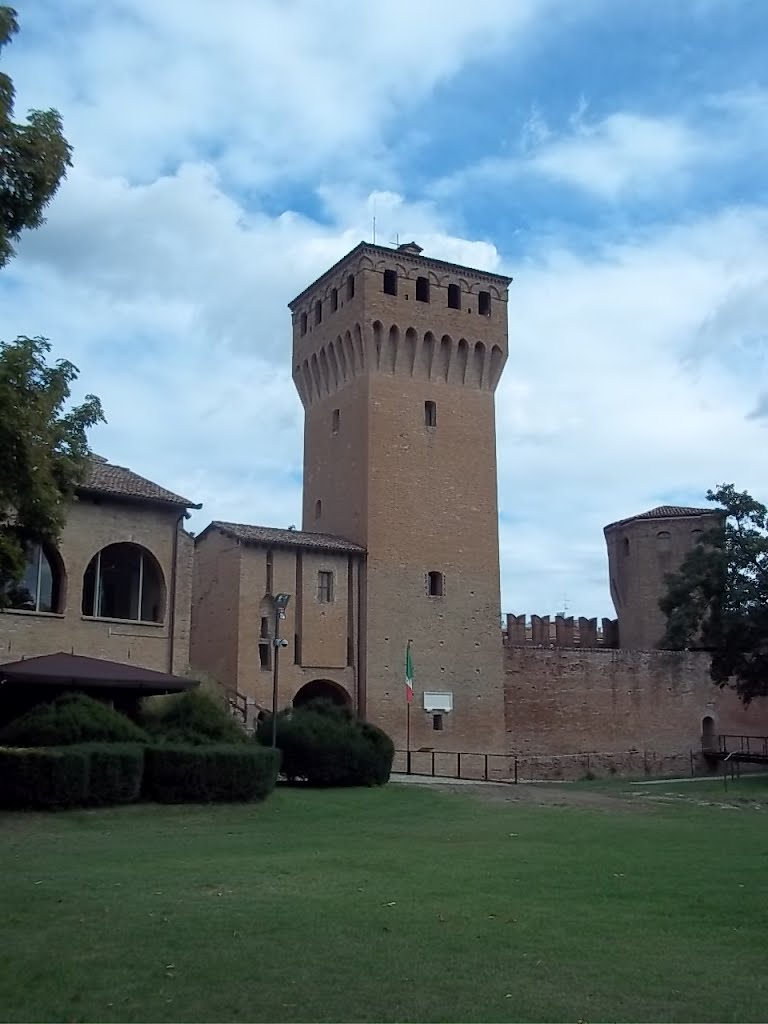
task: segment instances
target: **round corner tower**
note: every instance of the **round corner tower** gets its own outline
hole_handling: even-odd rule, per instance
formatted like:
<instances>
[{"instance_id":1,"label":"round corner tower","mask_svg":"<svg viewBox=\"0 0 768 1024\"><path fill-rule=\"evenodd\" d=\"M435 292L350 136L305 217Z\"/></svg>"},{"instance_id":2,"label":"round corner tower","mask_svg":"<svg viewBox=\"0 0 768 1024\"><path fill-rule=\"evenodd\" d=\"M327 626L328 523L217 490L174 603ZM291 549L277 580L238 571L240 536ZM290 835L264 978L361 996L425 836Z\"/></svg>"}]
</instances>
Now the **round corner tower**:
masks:
<instances>
[{"instance_id":1,"label":"round corner tower","mask_svg":"<svg viewBox=\"0 0 768 1024\"><path fill-rule=\"evenodd\" d=\"M664 579L666 574L676 572L687 554L702 535L721 523L721 514L711 509L671 506L661 506L651 510L608 525L604 529L608 552L610 591L617 615L620 647L630 650L651 650L659 647L665 631L665 619L658 602L666 590Z\"/></svg>"},{"instance_id":2,"label":"round corner tower","mask_svg":"<svg viewBox=\"0 0 768 1024\"><path fill-rule=\"evenodd\" d=\"M406 711L404 677L406 646L410 640L416 683L410 718L411 746L460 751L500 752L505 750L494 395L508 352L507 305L509 278L423 257L416 243L390 248L361 243L290 303L293 323L293 377L305 410L303 529L342 536L367 548L367 565L360 591L365 713L391 734L398 748L405 747ZM453 706L443 714L428 714L424 693Z\"/></svg>"}]
</instances>

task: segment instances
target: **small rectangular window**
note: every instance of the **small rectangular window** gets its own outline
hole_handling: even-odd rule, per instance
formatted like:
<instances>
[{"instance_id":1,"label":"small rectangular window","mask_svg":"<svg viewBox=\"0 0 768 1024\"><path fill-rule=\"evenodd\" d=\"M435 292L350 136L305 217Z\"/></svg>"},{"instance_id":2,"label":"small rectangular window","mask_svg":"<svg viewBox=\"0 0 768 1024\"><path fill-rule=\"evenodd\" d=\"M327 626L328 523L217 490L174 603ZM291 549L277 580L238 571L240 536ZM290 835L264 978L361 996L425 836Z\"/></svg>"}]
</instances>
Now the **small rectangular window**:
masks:
<instances>
[{"instance_id":1,"label":"small rectangular window","mask_svg":"<svg viewBox=\"0 0 768 1024\"><path fill-rule=\"evenodd\" d=\"M273 591L273 552L269 549L266 554L266 569L265 592L271 595Z\"/></svg>"},{"instance_id":2,"label":"small rectangular window","mask_svg":"<svg viewBox=\"0 0 768 1024\"><path fill-rule=\"evenodd\" d=\"M444 584L443 573L436 571L430 571L427 575L427 589L429 596L438 597L442 597L444 592Z\"/></svg>"},{"instance_id":3,"label":"small rectangular window","mask_svg":"<svg viewBox=\"0 0 768 1024\"><path fill-rule=\"evenodd\" d=\"M491 297L489 292L485 291L480 291L478 294L478 314L490 317L491 313Z\"/></svg>"},{"instance_id":4,"label":"small rectangular window","mask_svg":"<svg viewBox=\"0 0 768 1024\"><path fill-rule=\"evenodd\" d=\"M398 289L398 282L397 273L395 270L385 269L383 276L383 290L385 294L396 296Z\"/></svg>"},{"instance_id":5,"label":"small rectangular window","mask_svg":"<svg viewBox=\"0 0 768 1024\"><path fill-rule=\"evenodd\" d=\"M300 332L302 336L306 335L307 331L307 313L303 312L300 316Z\"/></svg>"},{"instance_id":6,"label":"small rectangular window","mask_svg":"<svg viewBox=\"0 0 768 1024\"><path fill-rule=\"evenodd\" d=\"M432 428L436 427L436 403L433 401L425 401L424 405L425 417L425 425Z\"/></svg>"},{"instance_id":7,"label":"small rectangular window","mask_svg":"<svg viewBox=\"0 0 768 1024\"><path fill-rule=\"evenodd\" d=\"M315 304L315 324L318 325L322 322L322 300L317 300Z\"/></svg>"},{"instance_id":8,"label":"small rectangular window","mask_svg":"<svg viewBox=\"0 0 768 1024\"><path fill-rule=\"evenodd\" d=\"M347 295L347 299L350 300L354 298L355 292L355 280L354 275L350 274L347 279L346 285Z\"/></svg>"},{"instance_id":9,"label":"small rectangular window","mask_svg":"<svg viewBox=\"0 0 768 1024\"><path fill-rule=\"evenodd\" d=\"M338 289L334 287L331 293L331 310L334 312L338 310Z\"/></svg>"},{"instance_id":10,"label":"small rectangular window","mask_svg":"<svg viewBox=\"0 0 768 1024\"><path fill-rule=\"evenodd\" d=\"M334 409L332 413L332 434L338 434L339 430L340 422L340 409Z\"/></svg>"},{"instance_id":11,"label":"small rectangular window","mask_svg":"<svg viewBox=\"0 0 768 1024\"><path fill-rule=\"evenodd\" d=\"M453 284L448 284L448 308L459 309L461 308L461 294L459 285Z\"/></svg>"},{"instance_id":12,"label":"small rectangular window","mask_svg":"<svg viewBox=\"0 0 768 1024\"><path fill-rule=\"evenodd\" d=\"M269 617L261 617L261 623L259 641L258 645L260 666L262 670L271 668L271 654L270 656L271 646L269 632Z\"/></svg>"},{"instance_id":13,"label":"small rectangular window","mask_svg":"<svg viewBox=\"0 0 768 1024\"><path fill-rule=\"evenodd\" d=\"M331 603L333 600L333 573L330 571L318 571L318 601L321 603Z\"/></svg>"},{"instance_id":14,"label":"small rectangular window","mask_svg":"<svg viewBox=\"0 0 768 1024\"><path fill-rule=\"evenodd\" d=\"M443 723L443 715L439 713L433 715L433 731L443 731L444 726Z\"/></svg>"},{"instance_id":15,"label":"small rectangular window","mask_svg":"<svg viewBox=\"0 0 768 1024\"><path fill-rule=\"evenodd\" d=\"M416 280L416 300L429 303L430 299L430 283L428 278L424 277L418 277Z\"/></svg>"}]
</instances>

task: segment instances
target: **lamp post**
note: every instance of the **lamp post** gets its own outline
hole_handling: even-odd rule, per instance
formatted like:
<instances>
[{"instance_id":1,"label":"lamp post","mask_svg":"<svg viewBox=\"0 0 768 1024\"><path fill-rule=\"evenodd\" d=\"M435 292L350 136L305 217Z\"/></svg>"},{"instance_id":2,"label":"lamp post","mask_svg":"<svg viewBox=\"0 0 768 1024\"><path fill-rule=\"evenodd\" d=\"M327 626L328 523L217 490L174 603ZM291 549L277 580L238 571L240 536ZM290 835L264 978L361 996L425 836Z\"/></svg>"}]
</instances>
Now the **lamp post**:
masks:
<instances>
[{"instance_id":1,"label":"lamp post","mask_svg":"<svg viewBox=\"0 0 768 1024\"><path fill-rule=\"evenodd\" d=\"M290 600L290 594L280 593L274 596L275 617L274 622L273 645L273 679L271 747L276 748L277 725L278 684L279 678L279 652L281 647L287 646L287 640L281 639L279 635L280 629L280 621L285 618L287 606Z\"/></svg>"}]
</instances>

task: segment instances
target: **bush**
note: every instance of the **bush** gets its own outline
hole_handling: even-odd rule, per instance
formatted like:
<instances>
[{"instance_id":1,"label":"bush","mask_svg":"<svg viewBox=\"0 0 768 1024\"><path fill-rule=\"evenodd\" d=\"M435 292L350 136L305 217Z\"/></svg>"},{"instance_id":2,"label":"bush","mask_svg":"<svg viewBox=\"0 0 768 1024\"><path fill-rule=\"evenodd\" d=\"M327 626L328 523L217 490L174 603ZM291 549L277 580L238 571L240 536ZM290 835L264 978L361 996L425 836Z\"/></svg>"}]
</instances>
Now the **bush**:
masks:
<instances>
[{"instance_id":1,"label":"bush","mask_svg":"<svg viewBox=\"0 0 768 1024\"><path fill-rule=\"evenodd\" d=\"M264 799L274 788L279 767L279 753L254 745L231 744L202 746L182 745L157 745L146 748L143 792L147 798L163 803L229 801L251 801Z\"/></svg>"},{"instance_id":2,"label":"bush","mask_svg":"<svg viewBox=\"0 0 768 1024\"><path fill-rule=\"evenodd\" d=\"M0 805L7 808L20 809L24 808L51 809L65 808L84 805L87 797L89 772L89 757L86 751L73 747L58 750L33 748L29 749L0 748Z\"/></svg>"},{"instance_id":3,"label":"bush","mask_svg":"<svg viewBox=\"0 0 768 1024\"><path fill-rule=\"evenodd\" d=\"M145 712L143 722L153 737L177 744L196 745L246 742L247 737L245 731L224 705L205 692L189 691L165 702L161 706Z\"/></svg>"},{"instance_id":4,"label":"bush","mask_svg":"<svg viewBox=\"0 0 768 1024\"><path fill-rule=\"evenodd\" d=\"M94 742L114 742L143 743L149 740L148 734L128 718L99 701L81 693L73 692L59 696L50 703L37 705L0 730L0 744L18 747L38 747L61 746Z\"/></svg>"},{"instance_id":5,"label":"bush","mask_svg":"<svg viewBox=\"0 0 768 1024\"><path fill-rule=\"evenodd\" d=\"M277 745L282 754L282 772L290 781L303 780L316 786L363 786L382 785L388 781L394 756L394 745L386 733L374 725L357 720L349 708L318 701L279 713L277 720ZM258 726L256 739L265 746L271 742L271 716L267 716Z\"/></svg>"},{"instance_id":6,"label":"bush","mask_svg":"<svg viewBox=\"0 0 768 1024\"><path fill-rule=\"evenodd\" d=\"M71 748L82 751L88 756L89 764L87 795L87 802L92 805L103 806L132 802L140 797L144 767L144 747L136 744L89 744Z\"/></svg>"}]
</instances>

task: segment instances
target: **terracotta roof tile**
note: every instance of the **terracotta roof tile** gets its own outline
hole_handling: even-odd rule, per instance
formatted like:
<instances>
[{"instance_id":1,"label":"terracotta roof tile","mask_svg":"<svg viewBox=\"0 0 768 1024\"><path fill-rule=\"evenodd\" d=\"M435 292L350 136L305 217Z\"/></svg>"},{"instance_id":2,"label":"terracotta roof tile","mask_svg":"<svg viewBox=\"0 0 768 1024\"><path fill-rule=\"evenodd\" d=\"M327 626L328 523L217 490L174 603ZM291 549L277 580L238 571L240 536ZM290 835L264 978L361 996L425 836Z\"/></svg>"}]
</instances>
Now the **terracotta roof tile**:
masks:
<instances>
[{"instance_id":1,"label":"terracotta roof tile","mask_svg":"<svg viewBox=\"0 0 768 1024\"><path fill-rule=\"evenodd\" d=\"M606 530L640 520L645 520L710 516L717 514L718 508L701 508L663 505L633 516L608 524L604 529Z\"/></svg>"},{"instance_id":2,"label":"terracotta roof tile","mask_svg":"<svg viewBox=\"0 0 768 1024\"><path fill-rule=\"evenodd\" d=\"M213 521L197 539L200 540L207 530L214 529L243 542L267 545L284 546L343 553L364 554L365 548L339 537L327 534L217 521Z\"/></svg>"},{"instance_id":3,"label":"terracotta roof tile","mask_svg":"<svg viewBox=\"0 0 768 1024\"><path fill-rule=\"evenodd\" d=\"M201 505L193 503L188 499L172 492L124 467L113 465L97 455L89 458L85 476L78 488L80 492L118 497L132 500L166 504L184 508L200 508Z\"/></svg>"}]
</instances>

